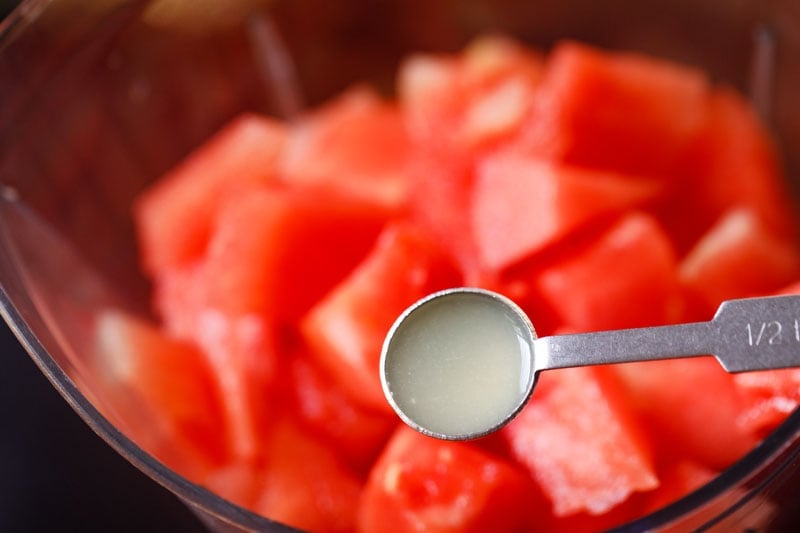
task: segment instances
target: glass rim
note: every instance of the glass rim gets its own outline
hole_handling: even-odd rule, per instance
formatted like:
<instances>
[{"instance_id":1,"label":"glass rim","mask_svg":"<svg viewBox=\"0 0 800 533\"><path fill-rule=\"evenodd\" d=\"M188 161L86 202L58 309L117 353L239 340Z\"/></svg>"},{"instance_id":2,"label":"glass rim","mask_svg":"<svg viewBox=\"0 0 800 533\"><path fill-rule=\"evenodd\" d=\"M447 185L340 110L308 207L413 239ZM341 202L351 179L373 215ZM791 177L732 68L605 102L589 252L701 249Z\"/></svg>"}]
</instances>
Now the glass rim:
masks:
<instances>
[{"instance_id":1,"label":"glass rim","mask_svg":"<svg viewBox=\"0 0 800 533\"><path fill-rule=\"evenodd\" d=\"M292 531L296 530L250 511L189 480L164 464L125 435L98 410L50 354L34 332L21 309L29 302L15 302L6 286L8 280L0 276L0 314L17 339L39 369L84 422L113 449L143 473L178 497L181 501L231 526L248 530L281 529ZM782 472L800 453L800 443L795 442L800 434L800 406L798 406L773 430L750 451L705 484L662 508L613 528L613 531L641 531L666 527L701 509L734 488L757 478L768 468ZM54 0L21 0L0 23L0 50L21 30ZM768 476L743 492L733 504L727 506L702 525L710 526L735 512L755 496L772 477ZM0 250L6 258L12 256L3 229L0 224ZM12 259L11 268L18 270L21 266ZM30 308L39 316L37 307L30 301ZM134 3L145 3L149 0L134 0Z\"/></svg>"}]
</instances>

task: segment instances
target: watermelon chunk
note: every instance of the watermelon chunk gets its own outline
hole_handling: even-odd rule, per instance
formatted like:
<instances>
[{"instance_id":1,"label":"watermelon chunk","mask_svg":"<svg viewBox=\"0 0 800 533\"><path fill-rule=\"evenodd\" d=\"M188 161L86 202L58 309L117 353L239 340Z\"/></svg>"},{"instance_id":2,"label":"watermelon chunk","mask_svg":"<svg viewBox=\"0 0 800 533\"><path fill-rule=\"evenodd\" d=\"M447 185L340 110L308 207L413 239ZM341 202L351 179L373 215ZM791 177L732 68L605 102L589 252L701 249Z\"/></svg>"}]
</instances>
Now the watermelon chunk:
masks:
<instances>
[{"instance_id":1,"label":"watermelon chunk","mask_svg":"<svg viewBox=\"0 0 800 533\"><path fill-rule=\"evenodd\" d=\"M521 531L529 530L537 517L537 508L541 506L541 497L527 478L510 464L465 443L449 442L430 439L404 426L399 428L374 466L362 496L358 517L359 531L380 532L431 531L446 532ZM547 516L546 511L538 517Z\"/></svg>"},{"instance_id":2,"label":"watermelon chunk","mask_svg":"<svg viewBox=\"0 0 800 533\"><path fill-rule=\"evenodd\" d=\"M800 276L800 256L794 243L773 233L763 221L751 209L737 208L726 213L698 242L680 264L679 273L682 282L704 306L709 316L723 300L767 294L777 290Z\"/></svg>"},{"instance_id":3,"label":"watermelon chunk","mask_svg":"<svg viewBox=\"0 0 800 533\"><path fill-rule=\"evenodd\" d=\"M532 399L518 417L502 430L510 445L513 457L530 472L551 502L554 514L559 517L574 515L583 512L598 515L608 512L634 493L654 489L658 484L648 445L640 433L632 411L625 407L624 399L616 391L618 385L606 369L586 367L543 372Z\"/></svg>"},{"instance_id":4,"label":"watermelon chunk","mask_svg":"<svg viewBox=\"0 0 800 533\"><path fill-rule=\"evenodd\" d=\"M232 463L214 472L206 478L204 484L210 489L233 501L269 518L302 530L326 532L348 532L354 530L357 506L362 484L331 449L302 430L295 421L288 417L276 422L265 437L263 446L265 453L262 461L240 461Z\"/></svg>"},{"instance_id":5,"label":"watermelon chunk","mask_svg":"<svg viewBox=\"0 0 800 533\"><path fill-rule=\"evenodd\" d=\"M244 114L234 119L172 170L140 195L133 206L137 226L143 267L151 275L170 267L175 267L199 258L203 253L210 237L219 197L230 186L274 181L277 173L277 164L288 133L285 125L272 119L254 114Z\"/></svg>"},{"instance_id":6,"label":"watermelon chunk","mask_svg":"<svg viewBox=\"0 0 800 533\"><path fill-rule=\"evenodd\" d=\"M292 126L280 166L281 178L293 185L332 188L342 195L347 195L398 210L406 207L408 180L406 174L410 143L398 108L384 101L372 90L361 86L352 88L320 108L302 117Z\"/></svg>"},{"instance_id":7,"label":"watermelon chunk","mask_svg":"<svg viewBox=\"0 0 800 533\"><path fill-rule=\"evenodd\" d=\"M640 180L629 176L555 164L525 155L501 153L482 162L477 169L472 200L472 228L483 263L488 269L497 270L506 267L555 242L559 239L599 218L639 206L655 197L662 187L655 181Z\"/></svg>"},{"instance_id":8,"label":"watermelon chunk","mask_svg":"<svg viewBox=\"0 0 800 533\"><path fill-rule=\"evenodd\" d=\"M305 353L300 352L292 355L290 366L291 375L290 388L293 402L299 419L326 442L330 443L348 462L359 473L367 471L379 453L398 423L397 418L384 412L365 408L356 402Z\"/></svg>"},{"instance_id":9,"label":"watermelon chunk","mask_svg":"<svg viewBox=\"0 0 800 533\"><path fill-rule=\"evenodd\" d=\"M105 399L109 401L107 415L144 449L189 479L198 481L211 469L223 463L229 457L221 397L212 377L211 370L200 351L193 345L166 337L155 325L121 311L108 309L98 315L96 329L97 358Z\"/></svg>"},{"instance_id":10,"label":"watermelon chunk","mask_svg":"<svg viewBox=\"0 0 800 533\"><path fill-rule=\"evenodd\" d=\"M439 148L447 146L458 152L465 153L483 149L513 134L521 125L533 104L535 90L542 78L543 60L540 54L507 37L492 35L477 38L458 56L424 54L412 55L401 64L398 80L398 89L401 105L411 138L417 148Z\"/></svg>"},{"instance_id":11,"label":"watermelon chunk","mask_svg":"<svg viewBox=\"0 0 800 533\"><path fill-rule=\"evenodd\" d=\"M283 323L292 323L353 268L371 247L386 217L384 209L349 200L332 201L328 197L267 185L232 189L220 203L213 232L205 254L198 262L167 271L156 277L156 302L168 329L180 337L194 340L203 348L214 368L226 397L233 442L240 456L258 454L260 435L267 420L273 415L269 399L277 371L280 347L278 331Z\"/></svg>"},{"instance_id":12,"label":"watermelon chunk","mask_svg":"<svg viewBox=\"0 0 800 533\"><path fill-rule=\"evenodd\" d=\"M308 531L333 532L346 532L354 530L362 483L350 470L343 465L339 457L328 447L301 430L292 422L285 421L275 427L266 448L267 466L260 471L259 479L262 483L263 491L258 497L253 507L254 511L278 521Z\"/></svg>"},{"instance_id":13,"label":"watermelon chunk","mask_svg":"<svg viewBox=\"0 0 800 533\"><path fill-rule=\"evenodd\" d=\"M382 344L389 329L399 314L408 306L431 292L458 284L458 277L448 261L419 229L408 224L398 223L386 228L368 257L339 285L308 313L300 326L316 360L351 396L370 408L392 412L382 390L379 377L379 361Z\"/></svg>"},{"instance_id":14,"label":"watermelon chunk","mask_svg":"<svg viewBox=\"0 0 800 533\"><path fill-rule=\"evenodd\" d=\"M670 181L689 144L695 139L704 124L708 105L709 86L706 78L700 71L640 54L604 52L572 41L565 41L556 45L548 57L534 112L519 138L514 141L518 148L528 153L576 165L643 176L660 176Z\"/></svg>"},{"instance_id":15,"label":"watermelon chunk","mask_svg":"<svg viewBox=\"0 0 800 533\"><path fill-rule=\"evenodd\" d=\"M683 295L678 284L676 259L669 239L655 220L648 215L633 211L617 221L612 226L571 253L567 253L544 267L534 269L529 280L536 298L559 317L561 326L576 331L588 331L657 325L674 322L682 317L683 309Z\"/></svg>"},{"instance_id":16,"label":"watermelon chunk","mask_svg":"<svg viewBox=\"0 0 800 533\"><path fill-rule=\"evenodd\" d=\"M710 357L615 365L612 370L620 377L630 403L642 414L644 422L664 451L669 451L713 469L722 469L738 459L755 445L757 440L754 434L739 423L740 413L744 405L733 381L733 376L724 371L716 360Z\"/></svg>"},{"instance_id":17,"label":"watermelon chunk","mask_svg":"<svg viewBox=\"0 0 800 533\"><path fill-rule=\"evenodd\" d=\"M399 76L400 105L413 145L410 167L411 208L417 219L460 266L469 284L478 284L482 274L478 251L469 224L472 186L475 160L491 147L512 136L522 125L533 102L533 95L541 77L542 61L538 54L532 53L513 41L496 37L487 37L473 43L467 52L461 57L422 55L413 56L402 64Z\"/></svg>"},{"instance_id":18,"label":"watermelon chunk","mask_svg":"<svg viewBox=\"0 0 800 533\"><path fill-rule=\"evenodd\" d=\"M158 304L168 323L179 323L184 313L209 308L228 314L254 313L284 322L294 322L346 275L369 251L388 216L384 209L349 199L310 194L300 190L269 186L235 189L222 200L214 230L205 255L200 262L183 271L198 278L186 284L185 293L176 286L176 291L158 295Z\"/></svg>"},{"instance_id":19,"label":"watermelon chunk","mask_svg":"<svg viewBox=\"0 0 800 533\"><path fill-rule=\"evenodd\" d=\"M700 134L686 155L679 187L675 189L675 197L662 210L671 232L682 250L689 248L727 211L737 208L744 208L754 213L771 232L782 238L793 237L797 232L789 193L772 138L745 99L725 87L713 91L710 97L708 118Z\"/></svg>"}]
</instances>

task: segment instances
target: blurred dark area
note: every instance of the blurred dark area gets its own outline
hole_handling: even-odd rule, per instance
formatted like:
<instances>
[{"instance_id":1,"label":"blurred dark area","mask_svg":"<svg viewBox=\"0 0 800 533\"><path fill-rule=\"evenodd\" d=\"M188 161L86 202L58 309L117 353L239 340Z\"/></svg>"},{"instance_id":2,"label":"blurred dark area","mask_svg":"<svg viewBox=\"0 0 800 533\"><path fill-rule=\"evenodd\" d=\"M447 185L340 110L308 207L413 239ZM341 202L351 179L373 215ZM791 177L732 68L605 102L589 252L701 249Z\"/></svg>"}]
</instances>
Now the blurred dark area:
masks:
<instances>
[{"instance_id":1,"label":"blurred dark area","mask_svg":"<svg viewBox=\"0 0 800 533\"><path fill-rule=\"evenodd\" d=\"M4 18L17 4L18 2L14 0L0 0L0 19Z\"/></svg>"}]
</instances>

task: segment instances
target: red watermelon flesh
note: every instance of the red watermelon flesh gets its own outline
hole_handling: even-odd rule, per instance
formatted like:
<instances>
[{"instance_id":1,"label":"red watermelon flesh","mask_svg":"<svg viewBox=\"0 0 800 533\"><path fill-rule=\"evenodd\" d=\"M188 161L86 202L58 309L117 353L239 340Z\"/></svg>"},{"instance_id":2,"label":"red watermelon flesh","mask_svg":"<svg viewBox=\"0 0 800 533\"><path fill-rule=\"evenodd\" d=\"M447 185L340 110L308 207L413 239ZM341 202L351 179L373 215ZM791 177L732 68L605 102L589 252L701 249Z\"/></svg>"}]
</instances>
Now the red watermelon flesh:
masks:
<instances>
[{"instance_id":1,"label":"red watermelon flesh","mask_svg":"<svg viewBox=\"0 0 800 533\"><path fill-rule=\"evenodd\" d=\"M533 157L511 153L488 158L479 165L473 191L471 221L481 259L489 270L499 270L519 261L602 217L621 213L653 200L663 188L657 182L618 174L556 164Z\"/></svg>"},{"instance_id":2,"label":"red watermelon flesh","mask_svg":"<svg viewBox=\"0 0 800 533\"><path fill-rule=\"evenodd\" d=\"M305 115L293 124L280 165L281 178L290 184L308 187L330 187L339 193L398 210L405 208L408 194L407 161L410 151L410 144L400 112L396 107L384 101L368 87L354 87L317 110Z\"/></svg>"},{"instance_id":3,"label":"red watermelon flesh","mask_svg":"<svg viewBox=\"0 0 800 533\"><path fill-rule=\"evenodd\" d=\"M172 170L138 197L134 206L134 213L142 254L142 264L147 273L155 274L167 268L179 266L198 258L203 254L211 234L219 196L231 187L247 184L272 182L277 174L277 164L286 139L286 125L269 118L254 114L244 114L234 119Z\"/></svg>"},{"instance_id":4,"label":"red watermelon flesh","mask_svg":"<svg viewBox=\"0 0 800 533\"><path fill-rule=\"evenodd\" d=\"M706 77L697 70L636 53L604 52L586 45L566 40L556 45L548 57L534 112L521 135L513 143L527 153L571 164L643 176L658 176L670 180L686 150L704 125L710 90Z\"/></svg>"}]
</instances>

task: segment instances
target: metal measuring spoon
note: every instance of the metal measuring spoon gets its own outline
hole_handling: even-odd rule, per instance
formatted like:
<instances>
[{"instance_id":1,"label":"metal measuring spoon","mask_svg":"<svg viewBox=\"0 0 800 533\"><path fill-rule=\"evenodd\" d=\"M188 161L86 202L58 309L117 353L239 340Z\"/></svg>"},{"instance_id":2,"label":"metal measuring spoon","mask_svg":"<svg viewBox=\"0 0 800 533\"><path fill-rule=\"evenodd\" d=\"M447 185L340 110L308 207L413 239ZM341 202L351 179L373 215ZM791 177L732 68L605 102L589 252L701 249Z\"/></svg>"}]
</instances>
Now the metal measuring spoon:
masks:
<instances>
[{"instance_id":1,"label":"metal measuring spoon","mask_svg":"<svg viewBox=\"0 0 800 533\"><path fill-rule=\"evenodd\" d=\"M544 370L593 365L657 360L713 354L728 373L800 366L800 296L778 296L732 300L721 303L712 321L663 326L552 336L538 338L531 322L522 310L508 298L487 290L472 288L456 288L432 294L409 307L392 326L383 345L380 364L381 381L387 399L402 420L416 430L433 437L450 440L465 440L484 436L501 428L519 412L531 396L539 373Z\"/></svg>"}]
</instances>

